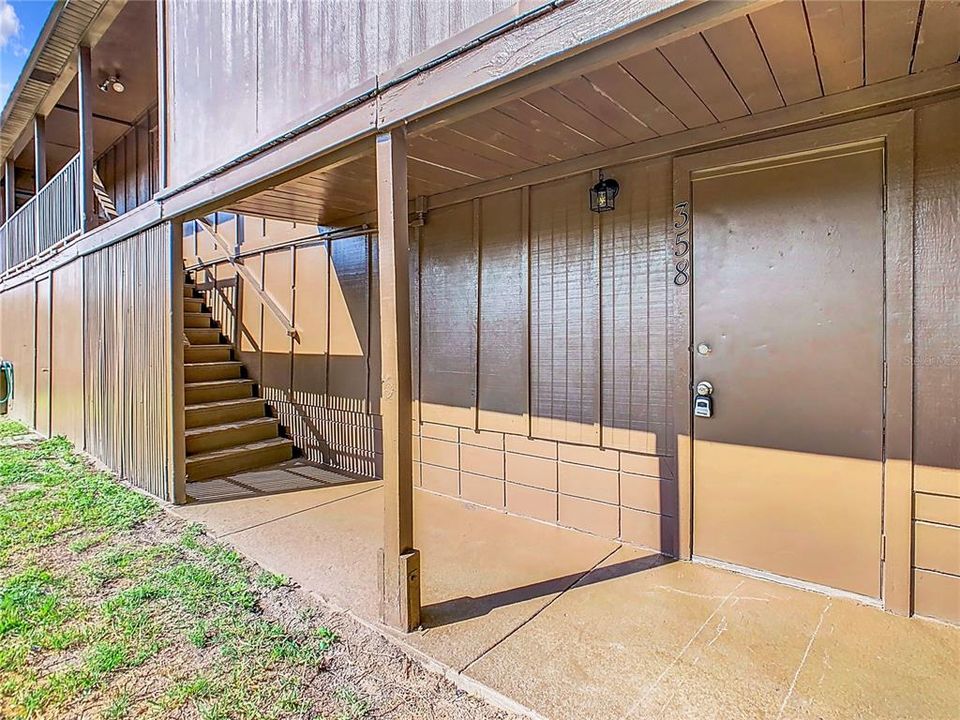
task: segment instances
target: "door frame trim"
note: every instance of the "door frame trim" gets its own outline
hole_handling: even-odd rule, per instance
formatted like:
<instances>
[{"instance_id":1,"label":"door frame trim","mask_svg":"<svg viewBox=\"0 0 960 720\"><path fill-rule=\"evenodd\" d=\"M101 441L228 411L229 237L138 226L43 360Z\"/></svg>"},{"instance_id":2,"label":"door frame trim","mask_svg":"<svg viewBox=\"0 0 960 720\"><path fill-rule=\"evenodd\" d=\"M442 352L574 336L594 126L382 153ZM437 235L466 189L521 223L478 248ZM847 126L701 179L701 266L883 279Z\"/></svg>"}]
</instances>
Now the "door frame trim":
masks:
<instances>
[{"instance_id":1,"label":"door frame trim","mask_svg":"<svg viewBox=\"0 0 960 720\"><path fill-rule=\"evenodd\" d=\"M679 287L672 283L675 273L674 232L668 238L668 278L674 294L670 315L673 331L671 343L674 371L671 386L677 453L679 558L692 560L693 524L693 455L692 376L693 358L692 315L692 287L695 210L692 204L692 177L697 172L787 155L817 151L826 147L882 141L884 146L885 200L884 282L885 286L884 355L886 364L883 510L882 595L884 609L905 616L912 612L913 484L914 184L914 110L901 112L719 149L675 157L673 172L673 209L685 203L691 221L685 239L690 244L683 258L688 262L688 281Z\"/></svg>"}]
</instances>

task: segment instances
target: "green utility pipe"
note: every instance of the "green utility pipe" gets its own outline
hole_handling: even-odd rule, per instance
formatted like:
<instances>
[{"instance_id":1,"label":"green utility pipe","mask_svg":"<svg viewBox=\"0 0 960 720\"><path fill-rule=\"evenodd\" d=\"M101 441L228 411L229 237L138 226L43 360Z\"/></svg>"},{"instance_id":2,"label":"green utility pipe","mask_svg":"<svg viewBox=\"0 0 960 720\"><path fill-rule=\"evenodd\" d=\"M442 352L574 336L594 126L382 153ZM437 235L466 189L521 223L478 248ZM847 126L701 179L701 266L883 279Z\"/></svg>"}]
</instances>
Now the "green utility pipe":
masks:
<instances>
[{"instance_id":1,"label":"green utility pipe","mask_svg":"<svg viewBox=\"0 0 960 720\"><path fill-rule=\"evenodd\" d=\"M13 397L14 391L14 375L13 364L9 361L0 361L0 392L3 396L0 400L0 412L5 413L7 402Z\"/></svg>"}]
</instances>

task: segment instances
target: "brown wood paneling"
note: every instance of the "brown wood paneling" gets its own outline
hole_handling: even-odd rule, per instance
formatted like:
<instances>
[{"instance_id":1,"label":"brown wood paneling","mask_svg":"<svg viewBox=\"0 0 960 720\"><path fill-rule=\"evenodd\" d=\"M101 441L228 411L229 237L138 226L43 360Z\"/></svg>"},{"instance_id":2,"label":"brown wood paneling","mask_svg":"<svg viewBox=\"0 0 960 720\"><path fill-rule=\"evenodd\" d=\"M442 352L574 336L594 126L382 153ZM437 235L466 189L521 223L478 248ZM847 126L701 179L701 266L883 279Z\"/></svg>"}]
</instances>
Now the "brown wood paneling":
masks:
<instances>
[{"instance_id":1,"label":"brown wood paneling","mask_svg":"<svg viewBox=\"0 0 960 720\"><path fill-rule=\"evenodd\" d=\"M481 428L526 434L528 428L528 323L527 308L528 290L527 235L524 227L523 190L483 198L481 202L480 225L480 291L479 326L478 423Z\"/></svg>"},{"instance_id":2,"label":"brown wood paneling","mask_svg":"<svg viewBox=\"0 0 960 720\"><path fill-rule=\"evenodd\" d=\"M755 113L783 106L783 101L752 26L746 17L740 17L704 31L703 35L710 48L737 89L750 111Z\"/></svg>"},{"instance_id":3,"label":"brown wood paneling","mask_svg":"<svg viewBox=\"0 0 960 720\"><path fill-rule=\"evenodd\" d=\"M960 197L960 135L955 131L960 124L960 100L954 99L925 107L917 111L915 148L915 267L914 406L915 432L914 439L915 489L934 493L960 495L960 415L957 411L957 388L960 384L960 334L960 282L960 206L952 199Z\"/></svg>"},{"instance_id":4,"label":"brown wood paneling","mask_svg":"<svg viewBox=\"0 0 960 720\"><path fill-rule=\"evenodd\" d=\"M960 527L935 524L924 522L916 522L914 530L915 537L914 564L916 568L960 576Z\"/></svg>"},{"instance_id":5,"label":"brown wood paneling","mask_svg":"<svg viewBox=\"0 0 960 720\"><path fill-rule=\"evenodd\" d=\"M593 229L595 215L588 209L588 190L593 181L589 175L579 175L532 188L530 194L531 239L530 243L531 289L531 434L537 437L593 444L599 442L599 302L598 249Z\"/></svg>"},{"instance_id":6,"label":"brown wood paneling","mask_svg":"<svg viewBox=\"0 0 960 720\"><path fill-rule=\"evenodd\" d=\"M822 90L803 5L800 1L791 0L773 5L751 14L750 18L777 83L782 96L788 105L821 96Z\"/></svg>"},{"instance_id":7,"label":"brown wood paneling","mask_svg":"<svg viewBox=\"0 0 960 720\"><path fill-rule=\"evenodd\" d=\"M497 12L511 7L516 0L448 0L438 3L427 0L415 0L405 3L380 2L367 5L376 16L377 30L379 42L376 47L376 72L382 73L429 50L433 46L466 31L473 26L487 19Z\"/></svg>"},{"instance_id":8,"label":"brown wood paneling","mask_svg":"<svg viewBox=\"0 0 960 720\"><path fill-rule=\"evenodd\" d=\"M915 516L917 520L950 525L960 527L960 498L946 496L926 494L917 492L915 496Z\"/></svg>"},{"instance_id":9,"label":"brown wood paneling","mask_svg":"<svg viewBox=\"0 0 960 720\"><path fill-rule=\"evenodd\" d=\"M85 420L86 449L120 476L153 495L170 501L169 464L171 418L170 387L171 340L169 328L171 272L169 233L168 225L160 225L84 257L84 388L87 404Z\"/></svg>"},{"instance_id":10,"label":"brown wood paneling","mask_svg":"<svg viewBox=\"0 0 960 720\"><path fill-rule=\"evenodd\" d=\"M175 185L199 171L216 165L255 143L257 135L257 7L261 4L253 0L240 0L226 4L176 0L166 4L167 94L168 171L170 184ZM285 15L290 11L286 5L270 3L271 12Z\"/></svg>"},{"instance_id":11,"label":"brown wood paneling","mask_svg":"<svg viewBox=\"0 0 960 720\"><path fill-rule=\"evenodd\" d=\"M97 170L108 194L114 202L119 213L123 214L151 200L157 184L156 175L158 169L151 142L152 131L156 126L156 108L152 108L137 119L132 127L98 157L96 161Z\"/></svg>"},{"instance_id":12,"label":"brown wood paneling","mask_svg":"<svg viewBox=\"0 0 960 720\"><path fill-rule=\"evenodd\" d=\"M864 82L863 34L863 5L858 2L846 2L842 0L819 0L805 3L810 30L824 93L828 95L862 86Z\"/></svg>"},{"instance_id":13,"label":"brown wood paneling","mask_svg":"<svg viewBox=\"0 0 960 720\"><path fill-rule=\"evenodd\" d=\"M667 276L668 226L671 216L669 191L670 163L662 161L650 164L634 164L608 170L608 175L620 181L621 191L615 211L601 216L602 260L602 404L603 446L633 451L665 454L670 451L672 409L668 405L669 362L667 332L671 284Z\"/></svg>"},{"instance_id":14,"label":"brown wood paneling","mask_svg":"<svg viewBox=\"0 0 960 720\"><path fill-rule=\"evenodd\" d=\"M704 126L716 122L716 118L663 55L660 51L655 50L620 62L620 66L633 76L651 94L688 128Z\"/></svg>"},{"instance_id":15,"label":"brown wood paneling","mask_svg":"<svg viewBox=\"0 0 960 720\"><path fill-rule=\"evenodd\" d=\"M309 112L357 87L376 75L379 6L393 3L370 3L363 0L327 0L318 2L292 3L254 3L256 10L252 31L256 37L255 56L248 58L256 70L256 135L263 139L291 126L294 122L305 119Z\"/></svg>"},{"instance_id":16,"label":"brown wood paneling","mask_svg":"<svg viewBox=\"0 0 960 720\"><path fill-rule=\"evenodd\" d=\"M301 337L294 346L292 391L316 398L313 404L318 404L319 397L326 393L327 360L328 354L328 326L329 262L326 242L297 247L295 283L296 293L295 324Z\"/></svg>"},{"instance_id":17,"label":"brown wood paneling","mask_svg":"<svg viewBox=\"0 0 960 720\"><path fill-rule=\"evenodd\" d=\"M52 412L51 433L59 435L64 435L80 448L84 445L84 340L83 304L77 300L83 297L83 260L77 260L56 270L53 274L52 345L51 382Z\"/></svg>"},{"instance_id":18,"label":"brown wood paneling","mask_svg":"<svg viewBox=\"0 0 960 720\"><path fill-rule=\"evenodd\" d=\"M608 97L614 98L623 109L656 134L663 135L683 130L685 126L677 116L642 85L621 64L614 64L590 73L585 77L601 92Z\"/></svg>"},{"instance_id":19,"label":"brown wood paneling","mask_svg":"<svg viewBox=\"0 0 960 720\"><path fill-rule=\"evenodd\" d=\"M212 168L322 112L334 104L373 89L378 76L422 54L424 62L432 56L430 49L461 33L465 42L473 37L470 28L513 6L516 0L451 0L444 2L369 2L365 0L328 0L296 4L242 0L225 5L174 0L166 10L167 89L170 183L176 185L202 170Z\"/></svg>"},{"instance_id":20,"label":"brown wood paneling","mask_svg":"<svg viewBox=\"0 0 960 720\"><path fill-rule=\"evenodd\" d=\"M430 213L423 231L421 263L421 327L420 344L421 416L422 420L472 428L475 424L476 403L478 254L473 233L473 208L469 202Z\"/></svg>"},{"instance_id":21,"label":"brown wood paneling","mask_svg":"<svg viewBox=\"0 0 960 720\"><path fill-rule=\"evenodd\" d=\"M924 3L921 25L917 38L912 65L911 72L919 72L951 64L960 57L960 4L954 0L942 0Z\"/></svg>"},{"instance_id":22,"label":"brown wood paneling","mask_svg":"<svg viewBox=\"0 0 960 720\"><path fill-rule=\"evenodd\" d=\"M623 105L606 96L593 82L581 76L557 85L555 89L569 99L629 140L635 142L653 137L657 134L640 120L625 109Z\"/></svg>"},{"instance_id":23,"label":"brown wood paneling","mask_svg":"<svg viewBox=\"0 0 960 720\"><path fill-rule=\"evenodd\" d=\"M34 428L43 435L50 435L51 371L51 317L52 305L50 276L40 278L36 284L35 336L36 340L35 371L35 399Z\"/></svg>"},{"instance_id":24,"label":"brown wood paneling","mask_svg":"<svg viewBox=\"0 0 960 720\"><path fill-rule=\"evenodd\" d=\"M707 106L718 120L722 121L744 116L749 112L743 100L709 46L701 35L696 34L662 47L661 52Z\"/></svg>"},{"instance_id":25,"label":"brown wood paneling","mask_svg":"<svg viewBox=\"0 0 960 720\"><path fill-rule=\"evenodd\" d=\"M956 576L922 570L914 570L914 611L919 615L935 618L954 623L960 623L960 577Z\"/></svg>"},{"instance_id":26,"label":"brown wood paneling","mask_svg":"<svg viewBox=\"0 0 960 720\"><path fill-rule=\"evenodd\" d=\"M882 2L865 2L864 7L865 76L867 84L879 82L908 74L910 70L911 60L921 4L921 0L886 0Z\"/></svg>"},{"instance_id":27,"label":"brown wood paneling","mask_svg":"<svg viewBox=\"0 0 960 720\"><path fill-rule=\"evenodd\" d=\"M35 354L35 328L36 294L34 283L26 283L6 291L2 294L3 334L0 338L0 357L13 363L15 376L15 394L8 404L8 415L32 427L34 422Z\"/></svg>"},{"instance_id":28,"label":"brown wood paneling","mask_svg":"<svg viewBox=\"0 0 960 720\"><path fill-rule=\"evenodd\" d=\"M371 339L369 334L370 272L370 261L368 241L366 235L332 240L330 255L330 335L328 381L328 397L331 407L351 412L366 412L368 405L368 353Z\"/></svg>"},{"instance_id":29,"label":"brown wood paneling","mask_svg":"<svg viewBox=\"0 0 960 720\"><path fill-rule=\"evenodd\" d=\"M562 122L566 126L606 147L616 147L629 143L628 138L603 122L594 115L563 94L551 88L526 95L525 101Z\"/></svg>"},{"instance_id":30,"label":"brown wood paneling","mask_svg":"<svg viewBox=\"0 0 960 720\"><path fill-rule=\"evenodd\" d=\"M267 387L287 393L292 384L292 359L293 341L273 312L265 312L263 318L263 331L261 348L262 372L260 383L266 393ZM291 318L293 302L293 280L292 247L265 253L263 282L265 288L287 318Z\"/></svg>"}]
</instances>

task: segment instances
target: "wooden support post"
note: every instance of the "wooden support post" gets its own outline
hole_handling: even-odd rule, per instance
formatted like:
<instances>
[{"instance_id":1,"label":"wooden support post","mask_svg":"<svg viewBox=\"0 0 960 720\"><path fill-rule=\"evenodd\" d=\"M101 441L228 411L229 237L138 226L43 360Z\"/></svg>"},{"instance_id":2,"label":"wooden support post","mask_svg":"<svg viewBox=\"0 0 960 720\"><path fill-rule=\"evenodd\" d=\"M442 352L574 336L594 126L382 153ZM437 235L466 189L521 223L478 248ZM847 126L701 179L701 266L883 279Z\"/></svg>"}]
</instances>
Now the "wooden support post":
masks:
<instances>
[{"instance_id":1,"label":"wooden support post","mask_svg":"<svg viewBox=\"0 0 960 720\"><path fill-rule=\"evenodd\" d=\"M4 206L4 222L8 221L16 210L15 197L15 167L13 157L7 157L4 163L4 181L5 185Z\"/></svg>"},{"instance_id":2,"label":"wooden support post","mask_svg":"<svg viewBox=\"0 0 960 720\"><path fill-rule=\"evenodd\" d=\"M79 152L80 158L79 201L82 233L88 232L95 226L96 218L94 207L93 174L93 162L94 156L93 131L92 95L93 83L90 46L81 45L78 49L78 108L80 148Z\"/></svg>"},{"instance_id":3,"label":"wooden support post","mask_svg":"<svg viewBox=\"0 0 960 720\"><path fill-rule=\"evenodd\" d=\"M381 621L407 633L420 625L420 558L413 546L413 486L409 260L407 202L407 146L405 129L401 127L377 136L376 146L381 338L383 465L384 499L384 545L380 560L381 570Z\"/></svg>"},{"instance_id":4,"label":"wooden support post","mask_svg":"<svg viewBox=\"0 0 960 720\"><path fill-rule=\"evenodd\" d=\"M45 116L40 115L36 115L34 119L35 172L35 190L38 194L47 182L47 164L45 120Z\"/></svg>"}]
</instances>

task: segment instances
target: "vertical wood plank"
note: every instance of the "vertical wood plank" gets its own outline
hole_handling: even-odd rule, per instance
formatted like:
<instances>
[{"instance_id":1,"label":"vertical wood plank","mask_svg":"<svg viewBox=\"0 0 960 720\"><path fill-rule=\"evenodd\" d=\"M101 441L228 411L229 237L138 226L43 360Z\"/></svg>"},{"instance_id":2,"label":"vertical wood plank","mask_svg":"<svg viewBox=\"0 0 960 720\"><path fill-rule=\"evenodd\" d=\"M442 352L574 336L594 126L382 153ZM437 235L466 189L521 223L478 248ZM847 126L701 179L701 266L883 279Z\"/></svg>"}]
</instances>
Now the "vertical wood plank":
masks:
<instances>
[{"instance_id":1,"label":"vertical wood plank","mask_svg":"<svg viewBox=\"0 0 960 720\"><path fill-rule=\"evenodd\" d=\"M413 526L413 500L409 277L407 202L407 147L405 129L398 128L379 135L376 142L377 177L377 204L379 237L382 394L381 407L383 422L384 543L381 559L381 620L408 633L420 625L420 593L419 552L414 549Z\"/></svg>"},{"instance_id":2,"label":"vertical wood plank","mask_svg":"<svg viewBox=\"0 0 960 720\"><path fill-rule=\"evenodd\" d=\"M885 351L888 370L886 394L884 491L884 534L886 543L883 572L883 596L885 609L908 616L912 607L913 520L914 348L914 113L909 111L901 114L887 133L887 210L885 218L886 284L886 314Z\"/></svg>"},{"instance_id":3,"label":"vertical wood plank","mask_svg":"<svg viewBox=\"0 0 960 720\"><path fill-rule=\"evenodd\" d=\"M948 1L928 2L924 4L921 26L918 34L911 71L915 73L948 65L957 61L960 56L960 2Z\"/></svg>"},{"instance_id":4,"label":"vertical wood plank","mask_svg":"<svg viewBox=\"0 0 960 720\"><path fill-rule=\"evenodd\" d=\"M46 140L46 117L41 115L36 115L34 119L34 137L35 159L35 189L38 193L47 182L47 163Z\"/></svg>"},{"instance_id":5,"label":"vertical wood plank","mask_svg":"<svg viewBox=\"0 0 960 720\"><path fill-rule=\"evenodd\" d=\"M783 106L783 100L749 20L745 17L739 17L703 32L703 36L737 89L750 111L756 113Z\"/></svg>"},{"instance_id":6,"label":"vertical wood plank","mask_svg":"<svg viewBox=\"0 0 960 720\"><path fill-rule=\"evenodd\" d=\"M746 115L748 110L743 100L701 35L696 34L674 42L662 48L662 52L669 62L683 77L718 120L723 121Z\"/></svg>"},{"instance_id":7,"label":"vertical wood plank","mask_svg":"<svg viewBox=\"0 0 960 720\"><path fill-rule=\"evenodd\" d=\"M910 70L911 60L920 7L920 0L885 0L881 2L866 2L864 6L864 23L865 69L866 83L871 84L907 75Z\"/></svg>"},{"instance_id":8,"label":"vertical wood plank","mask_svg":"<svg viewBox=\"0 0 960 720\"><path fill-rule=\"evenodd\" d=\"M864 82L863 34L863 8L861 3L841 0L819 0L813 3L808 0L805 4L817 62L823 86L824 94L829 95L862 86Z\"/></svg>"},{"instance_id":9,"label":"vertical wood plank","mask_svg":"<svg viewBox=\"0 0 960 720\"><path fill-rule=\"evenodd\" d=\"M789 105L822 96L821 86L802 2L782 2L753 13L750 17L784 100Z\"/></svg>"},{"instance_id":10,"label":"vertical wood plank","mask_svg":"<svg viewBox=\"0 0 960 720\"><path fill-rule=\"evenodd\" d=\"M168 341L169 355L165 364L167 379L167 395L169 405L167 425L168 440L167 451L169 460L168 471L169 494L175 503L180 504L186 501L184 368L183 341L183 258L182 223L167 223L164 235L168 265Z\"/></svg>"}]
</instances>

